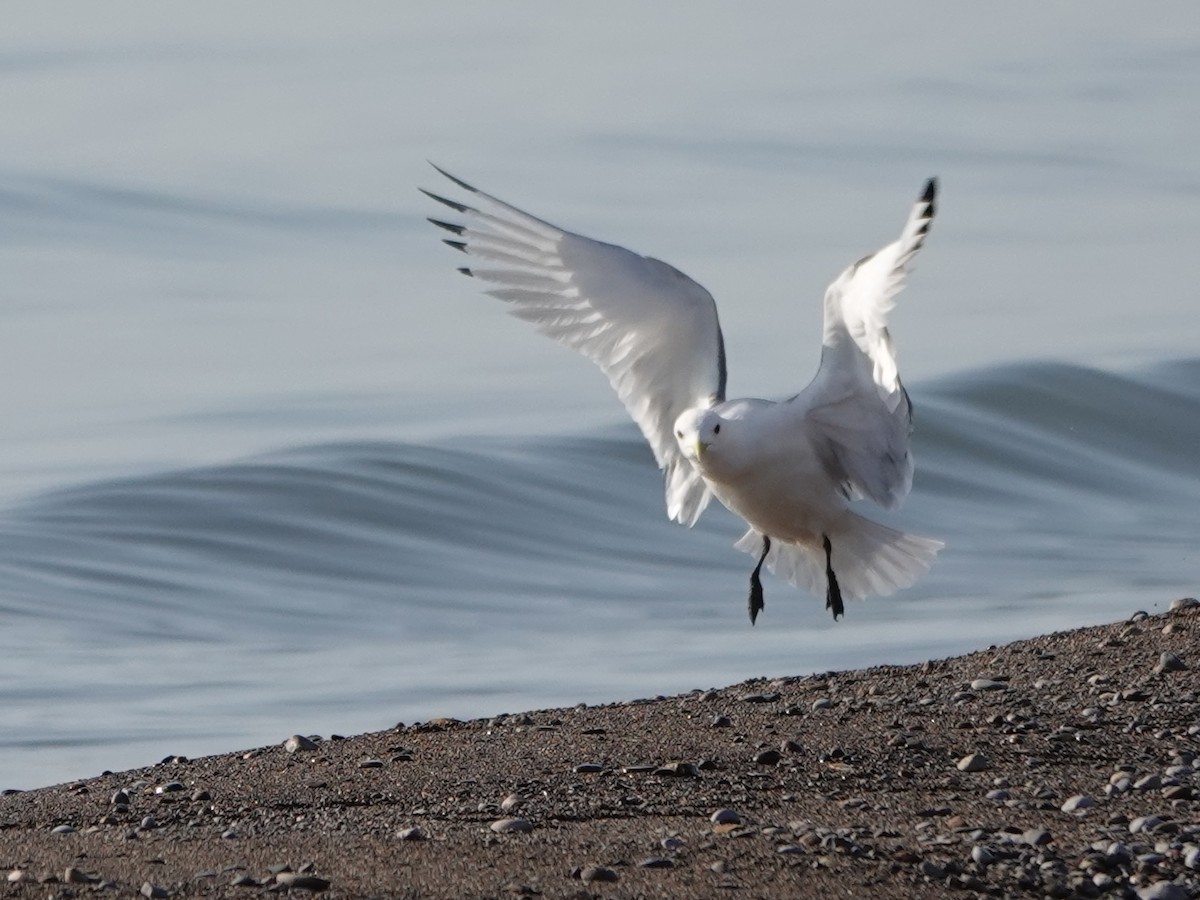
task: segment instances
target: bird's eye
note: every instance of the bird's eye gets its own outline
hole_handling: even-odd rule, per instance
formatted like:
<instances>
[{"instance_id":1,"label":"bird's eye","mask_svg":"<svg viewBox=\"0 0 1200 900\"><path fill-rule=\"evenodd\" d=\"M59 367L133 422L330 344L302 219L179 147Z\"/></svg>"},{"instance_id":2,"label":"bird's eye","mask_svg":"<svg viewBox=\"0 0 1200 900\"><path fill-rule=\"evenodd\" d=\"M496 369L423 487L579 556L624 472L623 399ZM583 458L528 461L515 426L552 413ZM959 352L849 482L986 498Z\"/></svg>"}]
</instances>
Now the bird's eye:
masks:
<instances>
[{"instance_id":1,"label":"bird's eye","mask_svg":"<svg viewBox=\"0 0 1200 900\"><path fill-rule=\"evenodd\" d=\"M683 434L682 430L676 430L676 434L677 438L682 438Z\"/></svg>"},{"instance_id":2,"label":"bird's eye","mask_svg":"<svg viewBox=\"0 0 1200 900\"><path fill-rule=\"evenodd\" d=\"M719 434L721 428L720 424L716 424L714 427L713 432L715 434Z\"/></svg>"}]
</instances>

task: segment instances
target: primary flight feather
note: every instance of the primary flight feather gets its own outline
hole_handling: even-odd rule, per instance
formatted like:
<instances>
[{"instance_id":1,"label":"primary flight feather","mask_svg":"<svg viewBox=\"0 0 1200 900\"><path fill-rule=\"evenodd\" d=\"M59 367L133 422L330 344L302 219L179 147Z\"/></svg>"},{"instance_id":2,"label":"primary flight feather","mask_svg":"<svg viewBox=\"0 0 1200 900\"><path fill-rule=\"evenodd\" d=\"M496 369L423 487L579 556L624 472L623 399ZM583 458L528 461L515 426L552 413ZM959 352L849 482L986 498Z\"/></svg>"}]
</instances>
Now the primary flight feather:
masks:
<instances>
[{"instance_id":1,"label":"primary flight feather","mask_svg":"<svg viewBox=\"0 0 1200 900\"><path fill-rule=\"evenodd\" d=\"M510 304L510 311L554 339L583 353L601 368L650 445L665 476L667 515L690 527L714 495L751 528L735 546L759 558L750 578L749 610L752 623L764 605L760 574L763 564L798 587L823 594L836 619L844 610L843 599L888 594L913 584L928 568L942 543L893 530L851 511L849 502L863 496L888 509L897 506L910 490L913 468L909 445L912 409L900 380L886 319L903 284L909 262L922 245L935 211L936 180L930 178L897 240L844 270L826 291L821 362L816 377L801 393L781 402L753 399L727 400L725 350L715 302L707 290L667 263L560 229L436 169L473 199L465 203L423 191L459 215L460 222L429 220L455 236L445 242L478 261L459 270L495 286L486 292Z\"/></svg>"}]
</instances>

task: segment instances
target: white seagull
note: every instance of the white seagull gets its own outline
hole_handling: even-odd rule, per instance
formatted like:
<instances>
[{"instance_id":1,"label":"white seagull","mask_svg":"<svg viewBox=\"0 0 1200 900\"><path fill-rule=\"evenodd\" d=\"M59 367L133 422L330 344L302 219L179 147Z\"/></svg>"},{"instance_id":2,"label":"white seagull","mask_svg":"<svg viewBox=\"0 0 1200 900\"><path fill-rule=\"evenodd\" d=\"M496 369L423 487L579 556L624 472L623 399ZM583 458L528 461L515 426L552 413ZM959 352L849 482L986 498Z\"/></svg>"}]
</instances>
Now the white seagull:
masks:
<instances>
[{"instance_id":1,"label":"white seagull","mask_svg":"<svg viewBox=\"0 0 1200 900\"><path fill-rule=\"evenodd\" d=\"M726 357L715 301L706 289L667 263L557 228L477 189L435 166L436 170L470 195L479 208L421 190L460 215L465 224L429 219L456 237L444 242L481 262L458 271L498 286L486 292L510 304L510 312L557 341L581 352L601 368L647 440L665 477L667 512L672 520L693 526L713 495L750 526L735 547L758 557L750 578L749 613L752 624L764 605L760 573L762 564L797 587L824 594L835 619L844 613L843 599L889 594L913 584L930 566L942 543L886 527L849 509L851 501L865 497L888 509L898 507L911 488L913 464L909 446L912 406L900 380L886 317L904 283L907 267L923 243L935 212L936 179L928 180L897 240L842 271L825 292L821 363L815 377L803 391L785 400L726 399Z\"/></svg>"}]
</instances>

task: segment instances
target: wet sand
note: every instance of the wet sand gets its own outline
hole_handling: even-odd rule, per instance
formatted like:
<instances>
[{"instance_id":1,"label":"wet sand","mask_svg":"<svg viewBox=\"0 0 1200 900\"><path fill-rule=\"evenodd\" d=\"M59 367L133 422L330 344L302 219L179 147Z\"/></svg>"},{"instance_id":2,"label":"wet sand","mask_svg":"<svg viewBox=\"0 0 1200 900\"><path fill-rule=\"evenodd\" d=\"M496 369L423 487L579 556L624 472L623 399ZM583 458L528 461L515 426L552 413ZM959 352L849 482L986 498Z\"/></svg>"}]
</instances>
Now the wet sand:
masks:
<instances>
[{"instance_id":1,"label":"wet sand","mask_svg":"<svg viewBox=\"0 0 1200 900\"><path fill-rule=\"evenodd\" d=\"M1200 748L1200 605L1178 600L1167 614L1036 638L952 659L765 681L647 701L532 712L470 722L436 721L343 739L330 736L308 749L277 746L194 760L169 759L156 766L0 797L0 897L136 896L252 896L265 892L321 892L330 897L479 898L896 897L979 896L1188 898L1200 892L1200 785L1194 769Z\"/></svg>"}]
</instances>

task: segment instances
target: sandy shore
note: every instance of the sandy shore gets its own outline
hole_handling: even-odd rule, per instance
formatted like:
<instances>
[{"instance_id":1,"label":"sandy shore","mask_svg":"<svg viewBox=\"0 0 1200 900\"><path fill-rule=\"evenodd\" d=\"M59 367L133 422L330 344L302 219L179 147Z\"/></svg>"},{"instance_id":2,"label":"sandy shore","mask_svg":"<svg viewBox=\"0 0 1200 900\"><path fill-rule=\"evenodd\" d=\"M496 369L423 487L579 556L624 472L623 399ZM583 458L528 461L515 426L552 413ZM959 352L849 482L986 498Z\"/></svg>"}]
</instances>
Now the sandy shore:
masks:
<instances>
[{"instance_id":1,"label":"sandy shore","mask_svg":"<svg viewBox=\"0 0 1200 900\"><path fill-rule=\"evenodd\" d=\"M760 682L642 702L541 711L471 722L439 721L315 744L312 750L276 746L196 760L171 759L153 767L0 797L0 897L141 896L250 896L267 891L324 891L326 896L431 898L710 897L782 898L983 896L1187 898L1200 894L1200 785L1193 768L1200 743L1200 606L1179 600L1168 614L1042 637L949 660Z\"/></svg>"}]
</instances>

